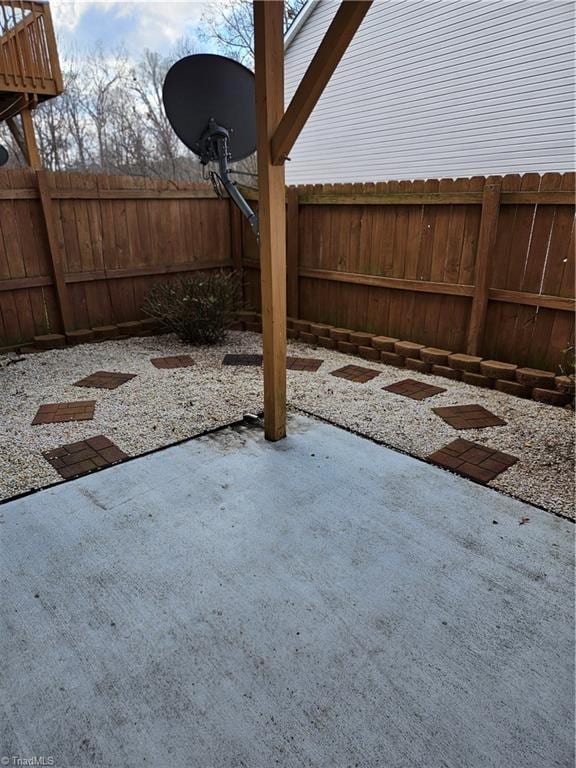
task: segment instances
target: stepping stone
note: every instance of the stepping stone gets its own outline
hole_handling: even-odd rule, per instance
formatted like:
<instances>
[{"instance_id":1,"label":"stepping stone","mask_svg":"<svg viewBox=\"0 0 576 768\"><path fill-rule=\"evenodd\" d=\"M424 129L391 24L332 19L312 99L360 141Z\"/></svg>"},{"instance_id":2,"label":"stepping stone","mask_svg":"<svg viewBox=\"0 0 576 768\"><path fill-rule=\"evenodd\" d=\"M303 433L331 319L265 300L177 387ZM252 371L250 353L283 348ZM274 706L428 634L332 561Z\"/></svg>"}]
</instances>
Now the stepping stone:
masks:
<instances>
[{"instance_id":1,"label":"stepping stone","mask_svg":"<svg viewBox=\"0 0 576 768\"><path fill-rule=\"evenodd\" d=\"M66 445L44 452L43 456L64 479L70 479L119 462L128 458L127 454L122 451L110 440L104 436L100 435L89 439Z\"/></svg>"},{"instance_id":2,"label":"stepping stone","mask_svg":"<svg viewBox=\"0 0 576 768\"><path fill-rule=\"evenodd\" d=\"M519 458L464 439L457 439L437 451L426 457L429 462L449 469L461 475L480 483L486 484L517 462Z\"/></svg>"},{"instance_id":3,"label":"stepping stone","mask_svg":"<svg viewBox=\"0 0 576 768\"><path fill-rule=\"evenodd\" d=\"M434 386L423 382L410 379L406 379L392 384L383 388L384 390L408 397L415 400L423 400L446 391L445 388Z\"/></svg>"},{"instance_id":4,"label":"stepping stone","mask_svg":"<svg viewBox=\"0 0 576 768\"><path fill-rule=\"evenodd\" d=\"M33 425L85 420L93 420L96 401L92 400L84 400L64 403L44 404L40 406L31 424Z\"/></svg>"},{"instance_id":5,"label":"stepping stone","mask_svg":"<svg viewBox=\"0 0 576 768\"><path fill-rule=\"evenodd\" d=\"M170 356L151 359L151 363L158 369L173 369L192 366L194 363L193 359L187 355L180 355L176 356Z\"/></svg>"},{"instance_id":6,"label":"stepping stone","mask_svg":"<svg viewBox=\"0 0 576 768\"><path fill-rule=\"evenodd\" d=\"M477 429L504 425L508 423L483 407L476 404L469 405L433 408L432 410L452 427L456 429Z\"/></svg>"},{"instance_id":7,"label":"stepping stone","mask_svg":"<svg viewBox=\"0 0 576 768\"><path fill-rule=\"evenodd\" d=\"M261 354L226 354L223 359L222 363L223 365L238 366L261 366L263 358Z\"/></svg>"},{"instance_id":8,"label":"stepping stone","mask_svg":"<svg viewBox=\"0 0 576 768\"><path fill-rule=\"evenodd\" d=\"M333 376L346 379L358 383L365 383L379 375L380 375L380 371L355 365L348 365L331 372Z\"/></svg>"},{"instance_id":9,"label":"stepping stone","mask_svg":"<svg viewBox=\"0 0 576 768\"><path fill-rule=\"evenodd\" d=\"M129 374L113 372L98 371L74 383L74 386L83 387L108 389L111 390L120 386L135 377L135 374Z\"/></svg>"},{"instance_id":10,"label":"stepping stone","mask_svg":"<svg viewBox=\"0 0 576 768\"><path fill-rule=\"evenodd\" d=\"M288 356L286 359L286 366L288 370L301 371L309 371L314 372L318 370L324 361L322 359L308 358L294 357Z\"/></svg>"}]
</instances>

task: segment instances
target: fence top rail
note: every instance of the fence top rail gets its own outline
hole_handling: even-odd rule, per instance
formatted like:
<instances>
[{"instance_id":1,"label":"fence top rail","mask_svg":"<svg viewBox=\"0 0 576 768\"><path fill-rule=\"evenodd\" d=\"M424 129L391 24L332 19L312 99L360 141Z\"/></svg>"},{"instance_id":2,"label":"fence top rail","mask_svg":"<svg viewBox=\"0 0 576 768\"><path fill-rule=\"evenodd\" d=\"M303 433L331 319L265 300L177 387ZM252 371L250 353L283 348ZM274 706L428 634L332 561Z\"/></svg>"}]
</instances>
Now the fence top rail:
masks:
<instances>
[{"instance_id":1,"label":"fence top rail","mask_svg":"<svg viewBox=\"0 0 576 768\"><path fill-rule=\"evenodd\" d=\"M302 205L470 205L482 205L482 192L452 194L444 193L415 193L380 194L370 193L358 194L342 193L338 194L322 193L298 195L298 202ZM54 199L109 199L148 199L152 200L171 199L219 199L217 194L211 189L146 189L142 188L124 189L82 189L76 188L60 189L52 187L49 195ZM576 201L574 193L562 190L535 192L501 192L501 204L506 205L530 204L535 205L575 205ZM0 200L33 199L38 197L38 190L34 187L0 188ZM258 200L257 192L243 190L247 199Z\"/></svg>"},{"instance_id":2,"label":"fence top rail","mask_svg":"<svg viewBox=\"0 0 576 768\"><path fill-rule=\"evenodd\" d=\"M305 185L288 187L301 205L482 205L483 188L502 179L519 178L523 177L511 175L506 177L474 177L484 183L479 190L477 180L475 191L449 190L453 180L443 180L443 191L423 191L421 182L401 182L404 188L400 191L394 188L397 182L372 184L334 185ZM71 173L47 172L50 196L56 199L218 199L217 195L211 186L204 183L166 180L152 180L140 177L108 176L85 173ZM574 173L561 174L546 174L539 179L546 181L553 177L562 180L562 189L543 189L528 191L502 191L499 202L503 205L576 205ZM5 200L34 198L38 196L35 173L20 173L17 181L12 171L0 171L0 198ZM248 187L238 186L248 200L258 201L258 190ZM79 185L73 184L77 178Z\"/></svg>"},{"instance_id":3,"label":"fence top rail","mask_svg":"<svg viewBox=\"0 0 576 768\"><path fill-rule=\"evenodd\" d=\"M371 183L293 185L286 188L302 205L480 205L487 186L498 184L503 190L499 198L502 205L576 205L576 172L561 173L556 173L495 176L479 176L466 179L440 179L424 181L394 181ZM246 199L258 200L258 191L251 188L241 187ZM528 191L523 191L523 182L525 178L529 179Z\"/></svg>"},{"instance_id":4,"label":"fence top rail","mask_svg":"<svg viewBox=\"0 0 576 768\"><path fill-rule=\"evenodd\" d=\"M309 205L313 204L322 205L386 205L409 204L425 205L482 204L483 192L436 193L435 192L382 193L364 192L359 193L341 192L300 193L297 198L300 204ZM503 204L533 204L572 205L576 203L575 192L559 190L557 191L522 192L502 192L500 202Z\"/></svg>"}]
</instances>

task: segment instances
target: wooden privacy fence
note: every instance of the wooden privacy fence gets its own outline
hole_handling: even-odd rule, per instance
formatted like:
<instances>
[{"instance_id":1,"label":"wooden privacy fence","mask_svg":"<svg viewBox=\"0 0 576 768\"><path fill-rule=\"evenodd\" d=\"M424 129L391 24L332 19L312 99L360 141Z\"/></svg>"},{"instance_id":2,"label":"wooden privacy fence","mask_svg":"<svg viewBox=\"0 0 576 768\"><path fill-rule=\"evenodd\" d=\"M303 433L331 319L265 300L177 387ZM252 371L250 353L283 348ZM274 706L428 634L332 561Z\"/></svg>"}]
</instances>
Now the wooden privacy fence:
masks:
<instances>
[{"instance_id":1,"label":"wooden privacy fence","mask_svg":"<svg viewBox=\"0 0 576 768\"><path fill-rule=\"evenodd\" d=\"M287 191L288 312L291 316L418 342L455 351L476 352L482 356L552 370L562 362L562 351L574 342L574 174L551 174L355 185L290 187ZM259 309L259 269L256 239L229 201L218 200L207 185L113 176L22 171L0 171L0 347L23 343L40 334L91 327L138 319L143 298L155 281L211 269L243 266L246 308Z\"/></svg>"},{"instance_id":2,"label":"wooden privacy fence","mask_svg":"<svg viewBox=\"0 0 576 768\"><path fill-rule=\"evenodd\" d=\"M574 342L574 173L533 174L370 184L301 186L287 190L288 315L295 317L385 335L447 349L545 369L556 369L563 359L563 351ZM259 280L256 242L246 225L241 229L246 305L256 310L259 306Z\"/></svg>"},{"instance_id":3,"label":"wooden privacy fence","mask_svg":"<svg viewBox=\"0 0 576 768\"><path fill-rule=\"evenodd\" d=\"M217 199L211 188L206 185L167 181L158 182L139 178L22 170L18 171L0 171L0 347L30 341L35 335L85 328L138 319L143 298L155 280L188 275L196 271L239 266L239 254L232 251L239 238L231 239L231 203Z\"/></svg>"}]
</instances>

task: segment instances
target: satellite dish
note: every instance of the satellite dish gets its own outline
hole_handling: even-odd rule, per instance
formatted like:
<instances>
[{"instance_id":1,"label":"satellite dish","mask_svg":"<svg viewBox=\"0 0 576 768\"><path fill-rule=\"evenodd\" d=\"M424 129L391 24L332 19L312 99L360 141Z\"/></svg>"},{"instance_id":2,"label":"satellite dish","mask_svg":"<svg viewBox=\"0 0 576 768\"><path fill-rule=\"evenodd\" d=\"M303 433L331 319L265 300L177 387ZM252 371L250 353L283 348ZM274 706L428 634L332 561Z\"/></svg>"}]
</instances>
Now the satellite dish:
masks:
<instances>
[{"instance_id":1,"label":"satellite dish","mask_svg":"<svg viewBox=\"0 0 576 768\"><path fill-rule=\"evenodd\" d=\"M4 166L8 161L9 159L9 154L7 149L2 145L0 145L0 166Z\"/></svg>"},{"instance_id":2,"label":"satellite dish","mask_svg":"<svg viewBox=\"0 0 576 768\"><path fill-rule=\"evenodd\" d=\"M167 73L163 88L163 100L167 116L173 129L182 142L205 162L207 151L207 129L211 120L228 132L229 161L236 162L254 153L256 146L255 89L253 73L237 61L218 55L208 54L199 54L185 57L174 64Z\"/></svg>"},{"instance_id":3,"label":"satellite dish","mask_svg":"<svg viewBox=\"0 0 576 768\"><path fill-rule=\"evenodd\" d=\"M216 191L218 181L222 184L248 221L258 237L258 219L230 177L229 162L235 162L250 156L256 149L255 81L253 73L241 64L229 58L211 54L198 54L185 57L176 62L167 73L163 86L163 101L167 117L175 133L186 146L199 157L202 164L217 163L219 172L210 172Z\"/></svg>"}]
</instances>

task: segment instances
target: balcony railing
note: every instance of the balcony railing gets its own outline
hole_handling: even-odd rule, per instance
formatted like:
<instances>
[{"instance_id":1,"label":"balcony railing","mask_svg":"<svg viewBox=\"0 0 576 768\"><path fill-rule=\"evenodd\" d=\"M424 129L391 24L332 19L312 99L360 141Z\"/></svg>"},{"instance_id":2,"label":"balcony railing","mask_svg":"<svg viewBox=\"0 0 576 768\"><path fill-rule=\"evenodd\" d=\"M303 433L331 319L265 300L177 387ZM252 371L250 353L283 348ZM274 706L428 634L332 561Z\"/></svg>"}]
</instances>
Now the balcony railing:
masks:
<instances>
[{"instance_id":1,"label":"balcony railing","mask_svg":"<svg viewBox=\"0 0 576 768\"><path fill-rule=\"evenodd\" d=\"M60 94L63 88L55 37L48 3L29 0L0 0L0 93L25 94L41 100Z\"/></svg>"}]
</instances>

